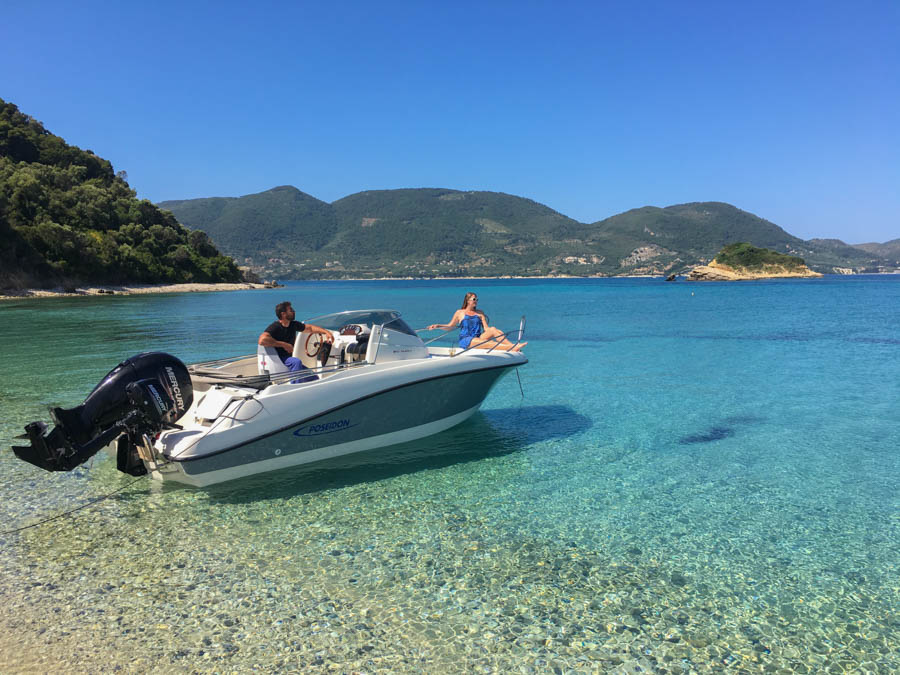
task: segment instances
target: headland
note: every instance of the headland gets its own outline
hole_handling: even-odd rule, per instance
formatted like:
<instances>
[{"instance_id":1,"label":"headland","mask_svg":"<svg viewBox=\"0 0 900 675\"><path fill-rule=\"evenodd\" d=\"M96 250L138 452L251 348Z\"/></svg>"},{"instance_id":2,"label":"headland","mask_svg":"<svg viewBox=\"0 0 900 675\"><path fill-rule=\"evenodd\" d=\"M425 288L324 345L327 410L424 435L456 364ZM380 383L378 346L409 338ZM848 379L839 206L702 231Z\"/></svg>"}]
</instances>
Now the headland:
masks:
<instances>
[{"instance_id":1,"label":"headland","mask_svg":"<svg viewBox=\"0 0 900 675\"><path fill-rule=\"evenodd\" d=\"M730 281L757 280L781 278L819 278L824 275L809 269L802 258L777 252L769 249L754 247L747 242L726 245L709 264L696 267L687 275L687 281Z\"/></svg>"},{"instance_id":2,"label":"headland","mask_svg":"<svg viewBox=\"0 0 900 675\"><path fill-rule=\"evenodd\" d=\"M733 268L720 264L714 260L707 265L699 266L689 272L686 281L734 281L785 278L818 278L824 275L811 270L807 267L789 269L775 265L765 266L761 269L751 270L743 268Z\"/></svg>"}]
</instances>

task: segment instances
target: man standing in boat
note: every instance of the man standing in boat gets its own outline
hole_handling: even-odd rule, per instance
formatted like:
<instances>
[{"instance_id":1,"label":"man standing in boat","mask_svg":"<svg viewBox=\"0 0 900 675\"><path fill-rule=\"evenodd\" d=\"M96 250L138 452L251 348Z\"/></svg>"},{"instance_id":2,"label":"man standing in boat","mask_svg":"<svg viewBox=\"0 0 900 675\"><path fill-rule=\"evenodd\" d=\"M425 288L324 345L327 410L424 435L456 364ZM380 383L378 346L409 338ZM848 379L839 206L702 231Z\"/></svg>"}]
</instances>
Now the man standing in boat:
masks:
<instances>
[{"instance_id":1,"label":"man standing in boat","mask_svg":"<svg viewBox=\"0 0 900 675\"><path fill-rule=\"evenodd\" d=\"M292 355L297 335L307 329L312 333L317 333L321 335L324 341L330 343L332 335L329 331L311 324L306 324L295 320L295 312L290 302L278 303L275 308L277 320L269 325L259 337L258 344L265 347L273 347L284 364L292 373L305 369L300 360Z\"/></svg>"}]
</instances>

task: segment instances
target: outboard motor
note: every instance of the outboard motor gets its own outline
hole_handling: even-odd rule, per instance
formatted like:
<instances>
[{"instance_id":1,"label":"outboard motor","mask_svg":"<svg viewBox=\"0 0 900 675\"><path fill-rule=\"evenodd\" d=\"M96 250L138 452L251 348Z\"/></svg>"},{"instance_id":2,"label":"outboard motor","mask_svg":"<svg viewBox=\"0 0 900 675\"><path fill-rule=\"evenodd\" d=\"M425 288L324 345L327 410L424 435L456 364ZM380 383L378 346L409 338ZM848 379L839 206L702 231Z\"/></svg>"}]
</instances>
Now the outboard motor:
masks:
<instances>
[{"instance_id":1,"label":"outboard motor","mask_svg":"<svg viewBox=\"0 0 900 675\"><path fill-rule=\"evenodd\" d=\"M81 405L70 409L50 408L50 414L56 426L48 434L46 423L33 422L24 427L31 446L14 446L13 451L19 458L49 471L68 471L83 463L102 448L124 434L118 444L118 469L134 475L141 475L147 471L137 456L137 447L145 442L144 437L151 437L167 428L177 428L175 422L183 416L193 401L193 389L189 373L181 361L167 353L149 352L136 355L119 364L98 384Z\"/></svg>"}]
</instances>

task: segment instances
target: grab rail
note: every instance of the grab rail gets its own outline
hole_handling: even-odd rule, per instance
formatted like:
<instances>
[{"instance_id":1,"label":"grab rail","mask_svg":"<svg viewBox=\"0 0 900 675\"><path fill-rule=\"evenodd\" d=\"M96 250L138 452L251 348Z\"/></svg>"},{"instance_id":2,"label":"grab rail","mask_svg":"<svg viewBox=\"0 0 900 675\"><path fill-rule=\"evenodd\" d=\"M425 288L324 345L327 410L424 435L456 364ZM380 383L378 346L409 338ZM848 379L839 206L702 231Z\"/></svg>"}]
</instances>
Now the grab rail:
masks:
<instances>
[{"instance_id":1,"label":"grab rail","mask_svg":"<svg viewBox=\"0 0 900 675\"><path fill-rule=\"evenodd\" d=\"M188 364L188 368L195 367L193 368L202 367L211 367L248 358L256 358L256 354L247 354L245 355L229 357Z\"/></svg>"},{"instance_id":2,"label":"grab rail","mask_svg":"<svg viewBox=\"0 0 900 675\"><path fill-rule=\"evenodd\" d=\"M192 364L188 366L189 373L199 375L214 380L218 380L223 384L229 384L235 386L252 386L265 378L268 384L279 384L308 375L316 375L331 374L338 371L368 365L368 361L349 362L299 371L287 371L279 373L269 373L261 375L251 375L247 376L235 375L213 369L213 365L220 365L241 360L245 358L253 358L257 356L252 354L243 356L219 359Z\"/></svg>"},{"instance_id":3,"label":"grab rail","mask_svg":"<svg viewBox=\"0 0 900 675\"><path fill-rule=\"evenodd\" d=\"M435 337L423 343L426 345L426 346L436 341L453 332L455 332L456 328L452 328L448 330ZM422 329L418 329L416 332L428 330L428 327Z\"/></svg>"},{"instance_id":4,"label":"grab rail","mask_svg":"<svg viewBox=\"0 0 900 675\"><path fill-rule=\"evenodd\" d=\"M292 371L273 374L269 375L271 384L278 384L309 375L320 375L331 374L343 370L347 370L370 364L368 361L358 361L332 365L330 366L321 366L315 369L310 369L298 371Z\"/></svg>"}]
</instances>

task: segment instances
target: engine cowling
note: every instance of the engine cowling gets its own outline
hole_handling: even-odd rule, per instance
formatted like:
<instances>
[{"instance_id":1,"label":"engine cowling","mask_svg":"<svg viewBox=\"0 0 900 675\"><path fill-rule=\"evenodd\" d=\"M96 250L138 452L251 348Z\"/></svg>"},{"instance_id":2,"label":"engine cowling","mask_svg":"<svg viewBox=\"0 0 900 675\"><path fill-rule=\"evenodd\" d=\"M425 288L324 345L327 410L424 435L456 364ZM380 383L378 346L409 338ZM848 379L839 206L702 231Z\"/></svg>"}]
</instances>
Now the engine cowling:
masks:
<instances>
[{"instance_id":1,"label":"engine cowling","mask_svg":"<svg viewBox=\"0 0 900 675\"><path fill-rule=\"evenodd\" d=\"M45 422L33 422L24 427L30 441L30 446L12 447L15 454L23 460L50 471L68 471L83 463L100 449L125 433L132 446L141 442L143 435L151 436L168 427L172 427L185 413L193 401L193 388L188 370L178 358L162 352L148 352L136 355L121 363L108 373L79 406L70 409L50 408L50 415L56 426L48 434Z\"/></svg>"}]
</instances>

